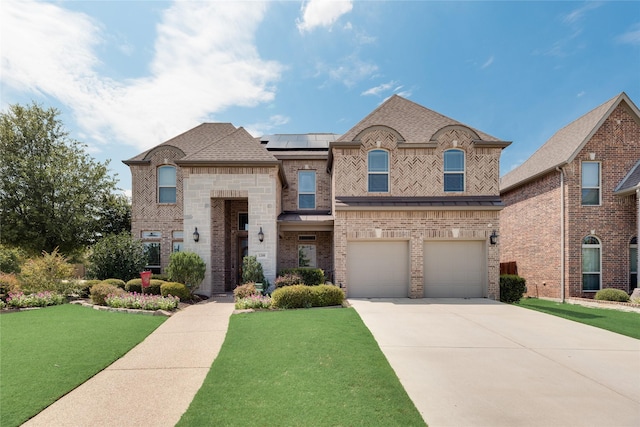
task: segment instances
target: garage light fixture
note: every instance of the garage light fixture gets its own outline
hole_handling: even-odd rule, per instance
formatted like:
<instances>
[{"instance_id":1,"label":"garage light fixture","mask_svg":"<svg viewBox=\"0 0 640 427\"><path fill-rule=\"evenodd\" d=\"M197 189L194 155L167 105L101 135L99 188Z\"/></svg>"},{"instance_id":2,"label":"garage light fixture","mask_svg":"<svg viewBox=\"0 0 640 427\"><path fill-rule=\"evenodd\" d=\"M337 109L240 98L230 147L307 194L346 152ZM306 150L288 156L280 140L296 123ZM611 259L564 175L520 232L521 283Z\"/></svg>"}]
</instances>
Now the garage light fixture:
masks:
<instances>
[{"instance_id":1,"label":"garage light fixture","mask_svg":"<svg viewBox=\"0 0 640 427\"><path fill-rule=\"evenodd\" d=\"M195 227L195 232L194 230L193 236L194 242L198 242L199 241L199 237L200 237L199 233L197 229L197 227Z\"/></svg>"},{"instance_id":2,"label":"garage light fixture","mask_svg":"<svg viewBox=\"0 0 640 427\"><path fill-rule=\"evenodd\" d=\"M499 237L496 232L496 230L493 230L491 235L489 236L490 238L490 244L492 245L496 245L497 243L497 238Z\"/></svg>"},{"instance_id":3,"label":"garage light fixture","mask_svg":"<svg viewBox=\"0 0 640 427\"><path fill-rule=\"evenodd\" d=\"M258 234L258 238L260 242L263 242L264 238L264 234L261 226Z\"/></svg>"}]
</instances>

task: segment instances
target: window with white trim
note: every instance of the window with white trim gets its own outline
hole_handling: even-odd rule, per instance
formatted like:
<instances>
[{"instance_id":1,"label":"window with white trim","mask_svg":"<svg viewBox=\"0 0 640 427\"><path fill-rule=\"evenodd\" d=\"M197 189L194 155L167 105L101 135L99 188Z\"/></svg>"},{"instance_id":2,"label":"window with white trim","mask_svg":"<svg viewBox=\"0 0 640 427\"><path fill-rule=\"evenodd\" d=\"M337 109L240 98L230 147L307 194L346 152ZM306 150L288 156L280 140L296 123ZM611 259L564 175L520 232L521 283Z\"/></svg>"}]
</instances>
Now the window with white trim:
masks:
<instances>
[{"instance_id":1,"label":"window with white trim","mask_svg":"<svg viewBox=\"0 0 640 427\"><path fill-rule=\"evenodd\" d=\"M443 155L444 159L444 192L464 192L465 170L465 160L464 151L457 149L451 149L445 151Z\"/></svg>"},{"instance_id":2,"label":"window with white trim","mask_svg":"<svg viewBox=\"0 0 640 427\"><path fill-rule=\"evenodd\" d=\"M316 171L302 170L298 172L298 209L315 209L316 205Z\"/></svg>"},{"instance_id":3,"label":"window with white trim","mask_svg":"<svg viewBox=\"0 0 640 427\"><path fill-rule=\"evenodd\" d=\"M176 203L176 168L173 166L162 166L158 168L158 176L157 180L158 184L158 203Z\"/></svg>"},{"instance_id":4,"label":"window with white trim","mask_svg":"<svg viewBox=\"0 0 640 427\"><path fill-rule=\"evenodd\" d=\"M600 162L582 162L581 172L582 190L581 196L582 200L582 205L601 205L601 183Z\"/></svg>"},{"instance_id":5,"label":"window with white trim","mask_svg":"<svg viewBox=\"0 0 640 427\"><path fill-rule=\"evenodd\" d=\"M630 256L630 277L629 292L636 288L637 288L638 270L638 241L637 237L633 237L630 242L630 248L629 252Z\"/></svg>"},{"instance_id":6,"label":"window with white trim","mask_svg":"<svg viewBox=\"0 0 640 427\"><path fill-rule=\"evenodd\" d=\"M582 242L582 275L583 281L582 290L588 292L601 290L601 242L597 237L590 235L584 238Z\"/></svg>"},{"instance_id":7,"label":"window with white trim","mask_svg":"<svg viewBox=\"0 0 640 427\"><path fill-rule=\"evenodd\" d=\"M368 192L389 192L389 153L386 151L377 149L369 151L368 156Z\"/></svg>"}]
</instances>

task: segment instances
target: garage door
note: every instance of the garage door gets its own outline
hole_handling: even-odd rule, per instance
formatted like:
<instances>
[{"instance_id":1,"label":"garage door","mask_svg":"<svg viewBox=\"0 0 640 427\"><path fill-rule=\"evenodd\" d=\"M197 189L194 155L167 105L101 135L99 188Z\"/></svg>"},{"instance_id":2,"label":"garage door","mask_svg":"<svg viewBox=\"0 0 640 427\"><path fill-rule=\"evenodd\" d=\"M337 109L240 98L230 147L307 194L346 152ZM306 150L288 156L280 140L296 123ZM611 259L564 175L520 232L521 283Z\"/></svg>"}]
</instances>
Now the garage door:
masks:
<instances>
[{"instance_id":1,"label":"garage door","mask_svg":"<svg viewBox=\"0 0 640 427\"><path fill-rule=\"evenodd\" d=\"M377 242L349 242L347 248L347 263L348 297L407 297L410 283L409 270L409 243L405 241Z\"/></svg>"},{"instance_id":2,"label":"garage door","mask_svg":"<svg viewBox=\"0 0 640 427\"><path fill-rule=\"evenodd\" d=\"M486 271L485 242L481 241L429 241L424 243L424 296L431 298L476 298L485 296Z\"/></svg>"}]
</instances>

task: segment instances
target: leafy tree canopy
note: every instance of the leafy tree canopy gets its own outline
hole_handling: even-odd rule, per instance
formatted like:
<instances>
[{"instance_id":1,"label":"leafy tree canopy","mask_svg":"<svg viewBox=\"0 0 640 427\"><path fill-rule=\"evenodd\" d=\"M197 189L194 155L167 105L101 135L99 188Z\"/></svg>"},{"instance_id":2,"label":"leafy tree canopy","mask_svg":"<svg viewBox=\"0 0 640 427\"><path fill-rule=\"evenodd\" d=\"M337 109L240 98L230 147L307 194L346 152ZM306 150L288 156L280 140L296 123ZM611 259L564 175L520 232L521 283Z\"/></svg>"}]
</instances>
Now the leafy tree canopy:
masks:
<instances>
[{"instance_id":1,"label":"leafy tree canopy","mask_svg":"<svg viewBox=\"0 0 640 427\"><path fill-rule=\"evenodd\" d=\"M32 253L51 252L58 246L61 253L69 255L80 252L100 235L105 222L104 218L105 202L116 188L116 180L109 176L108 161L104 163L97 162L85 153L86 145L70 138L59 117L60 112L54 108L46 109L32 102L29 106L9 105L7 112L0 112L0 215L1 219L0 242L21 247Z\"/></svg>"}]
</instances>

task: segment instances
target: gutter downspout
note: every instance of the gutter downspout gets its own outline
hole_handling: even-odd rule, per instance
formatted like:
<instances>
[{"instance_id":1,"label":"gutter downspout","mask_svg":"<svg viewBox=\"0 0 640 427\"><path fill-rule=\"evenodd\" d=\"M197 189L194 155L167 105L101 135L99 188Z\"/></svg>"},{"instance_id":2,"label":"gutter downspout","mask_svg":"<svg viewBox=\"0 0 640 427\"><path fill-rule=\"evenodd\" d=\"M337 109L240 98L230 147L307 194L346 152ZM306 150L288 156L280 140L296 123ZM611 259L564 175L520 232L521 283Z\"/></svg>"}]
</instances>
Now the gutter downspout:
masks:
<instances>
[{"instance_id":1,"label":"gutter downspout","mask_svg":"<svg viewBox=\"0 0 640 427\"><path fill-rule=\"evenodd\" d=\"M560 242L561 270L560 268L561 278L560 282L561 288L560 297L563 304L565 301L565 245L564 218L565 208L564 185L564 176L563 169L559 166L555 168L560 174L560 187L561 191L560 210Z\"/></svg>"}]
</instances>

